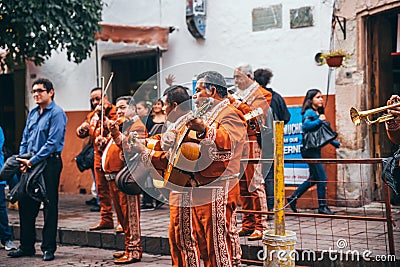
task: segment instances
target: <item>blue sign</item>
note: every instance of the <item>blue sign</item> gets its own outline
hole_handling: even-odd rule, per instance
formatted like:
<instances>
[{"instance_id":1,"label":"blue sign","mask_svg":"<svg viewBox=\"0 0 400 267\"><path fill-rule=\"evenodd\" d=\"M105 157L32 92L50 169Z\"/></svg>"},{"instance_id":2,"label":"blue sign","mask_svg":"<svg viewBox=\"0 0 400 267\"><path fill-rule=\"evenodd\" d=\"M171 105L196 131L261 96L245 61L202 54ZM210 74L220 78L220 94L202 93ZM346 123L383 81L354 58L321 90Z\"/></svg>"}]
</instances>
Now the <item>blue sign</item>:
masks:
<instances>
[{"instance_id":1,"label":"blue sign","mask_svg":"<svg viewBox=\"0 0 400 267\"><path fill-rule=\"evenodd\" d=\"M288 107L291 117L290 121L284 126L284 157L287 159L291 159L302 158L301 154L302 140L302 123L301 106L295 106L293 107ZM303 164L285 163L284 167L285 185L291 185L300 184L309 177L308 165L305 163Z\"/></svg>"}]
</instances>

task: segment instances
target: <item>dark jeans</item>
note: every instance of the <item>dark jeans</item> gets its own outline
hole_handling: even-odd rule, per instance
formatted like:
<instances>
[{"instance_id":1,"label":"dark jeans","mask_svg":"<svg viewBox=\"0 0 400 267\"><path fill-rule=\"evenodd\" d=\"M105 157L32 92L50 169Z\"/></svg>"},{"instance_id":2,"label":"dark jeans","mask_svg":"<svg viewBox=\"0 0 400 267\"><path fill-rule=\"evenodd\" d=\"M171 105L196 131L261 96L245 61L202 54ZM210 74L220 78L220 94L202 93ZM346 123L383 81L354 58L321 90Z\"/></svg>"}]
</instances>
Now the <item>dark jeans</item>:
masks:
<instances>
[{"instance_id":1,"label":"dark jeans","mask_svg":"<svg viewBox=\"0 0 400 267\"><path fill-rule=\"evenodd\" d=\"M267 206L269 211L273 210L274 206L274 165L272 164L267 174L265 175L263 172L263 175L265 178L264 182L267 199ZM263 171L264 172L264 168Z\"/></svg>"},{"instance_id":2,"label":"dark jeans","mask_svg":"<svg viewBox=\"0 0 400 267\"><path fill-rule=\"evenodd\" d=\"M60 178L60 174L62 169L62 161L60 156L54 154L47 159L47 165L43 172L48 202L44 204L44 226L42 232L42 240L41 251L50 251L54 253L56 250L56 240L58 220L58 196L59 198L58 190ZM34 245L36 240L35 223L40 207L40 202L34 200L28 196L26 196L19 200L20 232L20 248L27 253L33 253L35 250Z\"/></svg>"},{"instance_id":3,"label":"dark jeans","mask_svg":"<svg viewBox=\"0 0 400 267\"><path fill-rule=\"evenodd\" d=\"M9 187L10 192L16 185L19 181L19 176L16 174L14 174L11 180L10 180L6 183L10 186Z\"/></svg>"},{"instance_id":4,"label":"dark jeans","mask_svg":"<svg viewBox=\"0 0 400 267\"><path fill-rule=\"evenodd\" d=\"M5 195L5 184L0 184L0 240L3 244L7 241L12 239L12 232L10 227L9 224L6 206Z\"/></svg>"},{"instance_id":5,"label":"dark jeans","mask_svg":"<svg viewBox=\"0 0 400 267\"><path fill-rule=\"evenodd\" d=\"M298 198L303 194L311 187L316 184L317 188L318 202L320 207L327 205L326 196L327 176L323 164L314 164L309 163L309 170L310 174L309 178L300 185L292 195ZM310 150L302 151L302 158L312 158L316 159L321 158L321 150L319 149Z\"/></svg>"}]
</instances>

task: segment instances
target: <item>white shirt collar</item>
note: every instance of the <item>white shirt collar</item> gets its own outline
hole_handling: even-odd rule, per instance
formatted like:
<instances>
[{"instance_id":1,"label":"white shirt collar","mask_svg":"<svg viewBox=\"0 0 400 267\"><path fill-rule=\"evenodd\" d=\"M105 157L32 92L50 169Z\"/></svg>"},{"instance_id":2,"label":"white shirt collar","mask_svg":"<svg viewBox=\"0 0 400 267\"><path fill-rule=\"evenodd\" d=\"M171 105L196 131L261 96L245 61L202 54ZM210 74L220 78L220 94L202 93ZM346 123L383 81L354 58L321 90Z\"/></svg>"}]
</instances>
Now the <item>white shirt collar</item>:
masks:
<instances>
[{"instance_id":1,"label":"white shirt collar","mask_svg":"<svg viewBox=\"0 0 400 267\"><path fill-rule=\"evenodd\" d=\"M236 93L241 99L245 99L253 88L256 86L258 86L258 84L255 80L249 87L244 90L238 89Z\"/></svg>"}]
</instances>

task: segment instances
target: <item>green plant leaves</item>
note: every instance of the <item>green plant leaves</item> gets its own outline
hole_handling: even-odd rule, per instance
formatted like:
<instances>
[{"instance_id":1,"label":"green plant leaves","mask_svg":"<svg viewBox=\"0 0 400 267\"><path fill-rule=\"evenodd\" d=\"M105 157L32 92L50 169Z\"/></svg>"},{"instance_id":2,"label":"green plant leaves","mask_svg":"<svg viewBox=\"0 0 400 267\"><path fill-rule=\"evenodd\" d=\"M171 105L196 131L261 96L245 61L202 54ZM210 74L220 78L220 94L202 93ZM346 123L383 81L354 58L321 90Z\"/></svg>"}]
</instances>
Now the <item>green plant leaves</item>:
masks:
<instances>
[{"instance_id":1,"label":"green plant leaves","mask_svg":"<svg viewBox=\"0 0 400 267\"><path fill-rule=\"evenodd\" d=\"M60 0L56 1L48 0L32 0L28 1L12 0L0 1L0 48L9 50L11 60L6 61L11 62L9 67L13 69L14 63L22 63L26 60L30 60L37 65L41 64L50 57L53 50L59 49L66 50L68 60L79 63L89 57L95 41L94 37L96 32L100 30L98 23L101 19L103 2L100 0Z\"/></svg>"}]
</instances>

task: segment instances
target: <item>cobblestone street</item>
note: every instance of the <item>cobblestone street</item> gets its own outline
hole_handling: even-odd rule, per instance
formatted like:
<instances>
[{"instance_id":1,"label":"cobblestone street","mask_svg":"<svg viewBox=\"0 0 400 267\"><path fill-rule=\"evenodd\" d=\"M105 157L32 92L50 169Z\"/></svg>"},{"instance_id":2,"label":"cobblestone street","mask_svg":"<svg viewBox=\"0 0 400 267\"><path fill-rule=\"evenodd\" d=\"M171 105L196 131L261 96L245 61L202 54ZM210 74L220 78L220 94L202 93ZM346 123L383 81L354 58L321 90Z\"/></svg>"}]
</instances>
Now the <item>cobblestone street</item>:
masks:
<instances>
[{"instance_id":1,"label":"cobblestone street","mask_svg":"<svg viewBox=\"0 0 400 267\"><path fill-rule=\"evenodd\" d=\"M115 250L110 250L97 248L74 246L68 246L60 245L57 250L55 255L56 257L54 261L46 262L42 260L42 254L40 250L40 244L37 244L36 249L36 255L32 257L13 258L9 258L6 251L4 249L0 250L0 267L26 267L57 266L70 266L87 267L110 266L118 266L113 263L112 254ZM143 254L142 261L131 265L133 266L141 267L164 266L171 266L171 260L169 256ZM15 243L20 244L17 240Z\"/></svg>"},{"instance_id":2,"label":"cobblestone street","mask_svg":"<svg viewBox=\"0 0 400 267\"><path fill-rule=\"evenodd\" d=\"M55 260L50 262L43 262L40 247L40 241L37 242L36 257L25 257L18 259L7 258L7 253L4 249L0 250L0 267L5 266L97 266L114 266L112 255L115 251L124 249L122 234L116 234L115 230L88 231L89 227L97 224L100 217L99 212L89 212L90 206L85 205L85 200L91 199L89 195L69 194L61 194L59 205L59 228L57 240L59 244ZM379 222L364 222L336 220L336 221L326 218L298 218L291 216L286 217L286 229L295 231L297 235L296 249L316 249L320 251L322 249L335 248L335 243L340 239L345 239L348 244L348 249L363 249L367 247L375 254L388 255L388 247L384 235L385 223ZM131 266L171 266L167 233L169 222L169 210L168 205L164 205L160 210L141 212L142 244L144 252L142 262L133 264ZM249 241L245 238L241 238L241 242L244 259L256 259L257 253L263 248L262 241ZM398 207L393 207L393 217L397 225L394 229L394 238L397 258L400 254L400 211ZM19 243L19 218L18 211L8 210L9 220L12 226L17 245ZM369 216L382 210L381 204L371 204L361 208L354 208L346 210L354 215L361 211L368 211ZM43 216L41 211L36 222L37 232L37 238L41 240L41 229L43 225ZM336 212L341 215L346 212L343 207L331 207ZM365 244L365 229L368 229L369 243ZM269 220L268 225L271 230L274 226L274 220ZM238 220L240 225L241 213L238 213ZM302 212L315 212L312 210L306 210ZM314 265L318 266L328 266L326 265Z\"/></svg>"}]
</instances>

